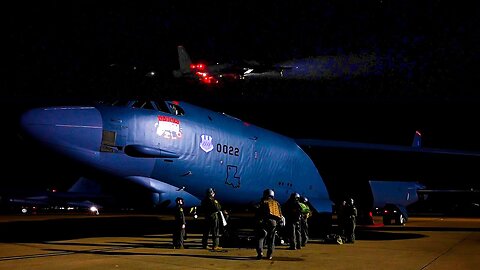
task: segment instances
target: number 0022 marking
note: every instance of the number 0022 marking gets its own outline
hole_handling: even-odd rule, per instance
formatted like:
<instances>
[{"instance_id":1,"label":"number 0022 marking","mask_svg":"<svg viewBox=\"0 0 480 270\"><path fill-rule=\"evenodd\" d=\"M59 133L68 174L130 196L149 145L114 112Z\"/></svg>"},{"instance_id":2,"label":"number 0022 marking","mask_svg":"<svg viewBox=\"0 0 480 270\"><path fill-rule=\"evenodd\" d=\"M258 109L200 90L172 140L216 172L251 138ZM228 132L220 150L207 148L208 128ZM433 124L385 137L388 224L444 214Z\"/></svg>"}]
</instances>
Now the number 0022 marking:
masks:
<instances>
[{"instance_id":1,"label":"number 0022 marking","mask_svg":"<svg viewBox=\"0 0 480 270\"><path fill-rule=\"evenodd\" d=\"M217 144L216 147L217 152L226 154L234 156L239 156L239 148L223 144Z\"/></svg>"}]
</instances>

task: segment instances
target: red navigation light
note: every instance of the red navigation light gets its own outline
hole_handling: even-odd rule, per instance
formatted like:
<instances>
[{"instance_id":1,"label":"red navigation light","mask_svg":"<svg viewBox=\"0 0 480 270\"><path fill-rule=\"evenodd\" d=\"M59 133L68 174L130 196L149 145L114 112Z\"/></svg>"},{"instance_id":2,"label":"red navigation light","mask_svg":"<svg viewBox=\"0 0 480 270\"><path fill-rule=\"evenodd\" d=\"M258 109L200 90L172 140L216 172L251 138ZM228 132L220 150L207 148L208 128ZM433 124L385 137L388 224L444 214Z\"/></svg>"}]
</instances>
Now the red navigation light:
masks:
<instances>
[{"instance_id":1,"label":"red navigation light","mask_svg":"<svg viewBox=\"0 0 480 270\"><path fill-rule=\"evenodd\" d=\"M207 77L208 73L204 72L200 72L198 70L195 74L200 77Z\"/></svg>"},{"instance_id":2,"label":"red navigation light","mask_svg":"<svg viewBox=\"0 0 480 270\"><path fill-rule=\"evenodd\" d=\"M206 76L204 77L199 79L204 83L207 84L217 83L219 82L215 77L211 76Z\"/></svg>"},{"instance_id":3,"label":"red navigation light","mask_svg":"<svg viewBox=\"0 0 480 270\"><path fill-rule=\"evenodd\" d=\"M191 64L190 67L191 70L194 70L198 72L199 71L204 71L206 69L206 65L200 63L198 64Z\"/></svg>"},{"instance_id":4,"label":"red navigation light","mask_svg":"<svg viewBox=\"0 0 480 270\"><path fill-rule=\"evenodd\" d=\"M205 68L205 65L201 64L197 64L197 69L202 70L206 69Z\"/></svg>"}]
</instances>

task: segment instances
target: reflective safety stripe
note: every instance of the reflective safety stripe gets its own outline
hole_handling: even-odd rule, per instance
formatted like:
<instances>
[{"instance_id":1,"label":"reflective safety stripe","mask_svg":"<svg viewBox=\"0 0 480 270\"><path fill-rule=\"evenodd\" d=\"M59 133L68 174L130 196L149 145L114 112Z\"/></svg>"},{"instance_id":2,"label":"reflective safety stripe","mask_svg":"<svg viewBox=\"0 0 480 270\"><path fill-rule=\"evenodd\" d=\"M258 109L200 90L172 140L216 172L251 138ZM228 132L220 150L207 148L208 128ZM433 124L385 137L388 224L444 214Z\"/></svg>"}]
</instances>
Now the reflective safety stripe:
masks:
<instances>
[{"instance_id":1,"label":"reflective safety stripe","mask_svg":"<svg viewBox=\"0 0 480 270\"><path fill-rule=\"evenodd\" d=\"M276 201L272 200L268 200L267 202L269 210L270 215L277 216L275 217L281 218L281 211L279 205Z\"/></svg>"}]
</instances>

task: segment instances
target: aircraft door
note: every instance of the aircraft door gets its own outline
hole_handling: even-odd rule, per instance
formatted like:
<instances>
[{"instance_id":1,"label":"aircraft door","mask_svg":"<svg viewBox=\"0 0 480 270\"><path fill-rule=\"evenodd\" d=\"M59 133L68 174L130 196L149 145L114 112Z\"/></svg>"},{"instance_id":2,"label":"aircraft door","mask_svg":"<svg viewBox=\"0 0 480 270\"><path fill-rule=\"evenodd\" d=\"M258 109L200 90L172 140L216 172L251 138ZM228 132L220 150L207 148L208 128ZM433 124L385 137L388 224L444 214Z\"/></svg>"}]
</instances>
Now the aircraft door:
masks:
<instances>
[{"instance_id":1,"label":"aircraft door","mask_svg":"<svg viewBox=\"0 0 480 270\"><path fill-rule=\"evenodd\" d=\"M127 141L128 135L128 123L120 117L111 117L107 116L104 120L104 126L102 134L102 139L100 152L116 152L123 151Z\"/></svg>"}]
</instances>

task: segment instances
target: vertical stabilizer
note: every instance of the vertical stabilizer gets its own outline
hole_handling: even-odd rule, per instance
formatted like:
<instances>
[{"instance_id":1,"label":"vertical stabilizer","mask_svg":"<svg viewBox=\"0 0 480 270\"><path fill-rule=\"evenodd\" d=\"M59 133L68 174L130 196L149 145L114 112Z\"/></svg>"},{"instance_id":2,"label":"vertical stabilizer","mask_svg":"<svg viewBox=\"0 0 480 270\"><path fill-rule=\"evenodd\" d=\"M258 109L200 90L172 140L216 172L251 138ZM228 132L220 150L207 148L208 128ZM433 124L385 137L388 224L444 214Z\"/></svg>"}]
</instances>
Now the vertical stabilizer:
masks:
<instances>
[{"instance_id":1,"label":"vertical stabilizer","mask_svg":"<svg viewBox=\"0 0 480 270\"><path fill-rule=\"evenodd\" d=\"M192 63L190 58L186 50L183 46L179 45L181 46L177 46L180 71L183 74L189 73L190 71L190 66Z\"/></svg>"},{"instance_id":2,"label":"vertical stabilizer","mask_svg":"<svg viewBox=\"0 0 480 270\"><path fill-rule=\"evenodd\" d=\"M100 194L101 192L101 186L95 181L84 177L80 177L72 186L68 191L69 192L83 193L96 194Z\"/></svg>"},{"instance_id":3,"label":"vertical stabilizer","mask_svg":"<svg viewBox=\"0 0 480 270\"><path fill-rule=\"evenodd\" d=\"M415 133L414 138L412 143L412 147L417 148L423 147L422 146L421 137L421 133L417 130Z\"/></svg>"}]
</instances>

